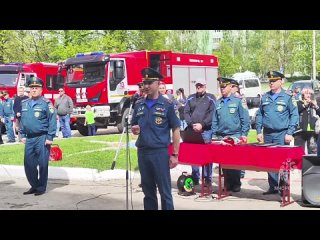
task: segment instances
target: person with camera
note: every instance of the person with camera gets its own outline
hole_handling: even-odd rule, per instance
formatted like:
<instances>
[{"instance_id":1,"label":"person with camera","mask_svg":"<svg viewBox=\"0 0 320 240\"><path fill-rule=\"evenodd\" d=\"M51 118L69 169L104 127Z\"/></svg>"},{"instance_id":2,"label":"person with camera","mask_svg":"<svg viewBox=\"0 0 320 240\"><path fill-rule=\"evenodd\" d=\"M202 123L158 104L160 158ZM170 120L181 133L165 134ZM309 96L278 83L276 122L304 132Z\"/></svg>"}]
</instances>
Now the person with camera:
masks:
<instances>
[{"instance_id":1,"label":"person with camera","mask_svg":"<svg viewBox=\"0 0 320 240\"><path fill-rule=\"evenodd\" d=\"M297 101L297 105L299 114L299 125L297 129L296 134L294 134L294 142L296 146L300 146L305 148L307 143L306 154L311 153L316 153L315 147L312 147L312 142L315 143L314 139L316 139L315 128L315 124L317 120L317 115L320 116L320 109L317 103L314 99L314 91L310 88L304 88L301 92L301 99Z\"/></svg>"}]
</instances>

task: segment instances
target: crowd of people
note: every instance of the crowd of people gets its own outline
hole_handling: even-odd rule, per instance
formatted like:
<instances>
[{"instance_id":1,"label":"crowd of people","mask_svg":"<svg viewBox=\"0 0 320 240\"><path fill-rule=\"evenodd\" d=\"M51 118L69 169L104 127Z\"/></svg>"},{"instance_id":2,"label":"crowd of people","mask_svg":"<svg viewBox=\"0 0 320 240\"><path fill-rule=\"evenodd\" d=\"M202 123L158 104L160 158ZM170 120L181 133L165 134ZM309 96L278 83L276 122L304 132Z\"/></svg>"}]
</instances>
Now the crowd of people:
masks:
<instances>
[{"instance_id":1,"label":"crowd of people","mask_svg":"<svg viewBox=\"0 0 320 240\"><path fill-rule=\"evenodd\" d=\"M143 68L142 73L142 82L138 84L139 88L138 95L134 105L131 124L133 134L138 135L136 143L139 167L141 175L141 184L144 195L144 209L158 209L157 188L160 194L162 209L170 210L174 209L171 187L170 169L175 167L178 163L179 144L181 140L180 131L190 131L200 135L204 144L210 144L214 138L232 137L246 144L250 126L250 122L247 104L244 96L240 94L240 88L238 82L233 79L222 77L218 78L220 93L218 99L212 94L207 92L207 83L205 79L200 78L195 81L196 92L186 97L183 88L177 89L175 97L168 91L160 73L151 68ZM31 187L25 194L41 195L45 193L48 175L48 163L50 147L60 128L65 139L71 137L70 121L73 105L71 98L66 95L63 88L59 89L59 95L54 104L42 97L43 81L35 77L29 84L27 89L19 88L18 95L14 100L10 98L8 92L4 91L0 92L0 128L3 123L7 129L8 143L15 142L15 132L18 131L18 140L26 144L24 161L26 175ZM320 109L313 96L313 90L306 88L292 93L285 91L282 87L284 75L276 71L267 72L270 90L261 97L261 103L256 115L256 129L258 143L275 143L279 145L286 145L294 142L297 146L306 147L306 153L317 152L311 146L311 142L320 141L314 131L316 121L320 115ZM239 170L225 169L224 173L227 191L241 192L241 179L244 173ZM263 194L274 194L279 193L279 175L271 172L268 175L269 189ZM94 115L90 104L86 107L85 120L90 135L96 135ZM212 182L213 168L212 164L208 164L203 171L206 185L210 186ZM200 168L192 165L192 177L195 185L200 183ZM173 152L170 157L167 150L172 141ZM3 143L0 131L0 144ZM30 90L30 95L25 91ZM47 116L42 118L43 113Z\"/></svg>"},{"instance_id":2,"label":"crowd of people","mask_svg":"<svg viewBox=\"0 0 320 240\"><path fill-rule=\"evenodd\" d=\"M18 90L17 95L12 98L11 99L7 90L0 91L0 130L5 126L5 128L8 140L6 143L10 143L21 142L21 132L20 134L21 126L22 102L27 99L32 97L30 90L30 87L19 87ZM56 132L55 137L59 137L60 128L64 139L71 137L70 118L73 109L73 103L71 98L65 94L64 89L60 87L59 92L59 96L55 100L54 106L57 112L56 122L57 120L57 128ZM2 132L0 131L0 145L5 143L2 138ZM91 119L90 129L93 129L94 124Z\"/></svg>"},{"instance_id":3,"label":"crowd of people","mask_svg":"<svg viewBox=\"0 0 320 240\"><path fill-rule=\"evenodd\" d=\"M240 94L240 88L238 82L233 79L222 77L218 77L220 96L217 100L214 95L206 92L206 80L197 78L195 85L197 91L186 98L183 88L178 89L175 97L168 93L164 83L159 81L163 78L159 73L155 73L150 69L144 69L143 74L150 77L143 77L143 81L140 85L144 88L144 94L134 109L132 126L134 134L139 135L136 145L138 149L138 156L142 182L142 188L145 195L144 202L145 209L158 209L156 194L156 187L158 187L161 198L161 209L173 209L172 197L169 188L170 177L169 168L176 166L176 158L178 151L177 137L178 133L177 119L181 119L179 129L183 131L192 131L201 135L204 143L210 144L213 139L224 137L233 137L243 143L247 143L247 139L250 128L250 122L248 109L245 97ZM261 143L275 143L279 145L287 145L295 141L295 145L303 147L307 144L306 153L315 152L310 147L310 139L317 137L314 131L316 116L320 116L320 109L317 103L313 98L313 93L311 89L303 89L294 93L286 91L282 88L284 76L281 72L271 71L267 73L270 89L261 98L261 103L256 115L256 121L257 141ZM244 175L244 171L228 169L223 169L227 191L241 192L241 179ZM269 188L263 195L282 193L279 187L279 175L271 172L268 175ZM212 185L212 164L208 164L203 171L206 185ZM192 166L192 177L195 185L199 184L200 178L199 166ZM169 132L172 128L173 155L168 157L167 148L170 142ZM178 111L175 117L172 113L172 107ZM160 155L163 161L156 159ZM173 107L167 106L168 102ZM160 138L154 136L161 136Z\"/></svg>"}]
</instances>

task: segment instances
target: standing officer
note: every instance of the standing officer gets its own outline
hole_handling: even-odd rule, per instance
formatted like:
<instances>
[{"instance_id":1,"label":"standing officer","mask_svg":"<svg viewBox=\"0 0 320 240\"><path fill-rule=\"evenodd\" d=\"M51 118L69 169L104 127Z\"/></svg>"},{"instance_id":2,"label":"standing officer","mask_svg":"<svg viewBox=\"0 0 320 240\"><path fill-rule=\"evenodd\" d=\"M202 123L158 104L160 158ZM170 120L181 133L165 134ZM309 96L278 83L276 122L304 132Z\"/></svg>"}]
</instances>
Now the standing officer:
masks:
<instances>
[{"instance_id":1,"label":"standing officer","mask_svg":"<svg viewBox=\"0 0 320 240\"><path fill-rule=\"evenodd\" d=\"M229 136L238 138L245 142L247 141L247 137L250 127L250 123L248 111L244 107L242 102L240 98L236 97L232 94L232 85L233 79L219 77L218 80L220 84L220 89L222 97L218 99L216 105L216 109L213 113L212 126L212 138L223 137ZM224 170L225 178L227 183L226 185L227 191L240 192L241 188L240 174L241 170L235 170L228 169Z\"/></svg>"},{"instance_id":2,"label":"standing officer","mask_svg":"<svg viewBox=\"0 0 320 240\"><path fill-rule=\"evenodd\" d=\"M138 161L141 177L142 189L144 193L144 210L158 210L157 186L161 197L161 204L162 210L173 210L174 208L171 190L171 185L170 168L174 168L178 163L178 157L180 137L180 122L175 113L173 103L159 94L159 80L163 78L161 74L151 68L145 68L142 70L144 89L147 98L140 98L135 105L132 120L132 133L139 136L136 142L138 150ZM173 153L170 157L167 150L170 143L170 129L172 129L173 149Z\"/></svg>"},{"instance_id":3,"label":"standing officer","mask_svg":"<svg viewBox=\"0 0 320 240\"><path fill-rule=\"evenodd\" d=\"M19 143L21 141L20 130L21 112L21 102L29 97L25 95L25 88L23 87L19 87L18 90L18 97L17 95L14 101L13 108L15 116L16 121L15 122L16 128L18 132L18 139Z\"/></svg>"},{"instance_id":4,"label":"standing officer","mask_svg":"<svg viewBox=\"0 0 320 240\"><path fill-rule=\"evenodd\" d=\"M33 194L37 196L45 193L47 185L48 175L48 164L51 145L56 132L56 112L50 100L48 100L41 96L44 84L42 80L34 76L28 83L31 91L31 98L22 101L21 120L21 140L25 145L24 163L26 176L31 187L28 191L24 192L24 194ZM39 174L38 171L38 165L39 167Z\"/></svg>"},{"instance_id":5,"label":"standing officer","mask_svg":"<svg viewBox=\"0 0 320 240\"><path fill-rule=\"evenodd\" d=\"M0 144L4 144L2 137L2 127L4 122L3 113L2 97L3 95L2 91L0 91Z\"/></svg>"},{"instance_id":6,"label":"standing officer","mask_svg":"<svg viewBox=\"0 0 320 240\"><path fill-rule=\"evenodd\" d=\"M291 94L282 89L282 80L284 76L281 72L271 71L266 74L268 75L270 91L267 92L262 96L261 103L256 115L256 123L257 139L259 142L270 143L276 143L280 145L285 145L290 143L293 139L293 135L299 120L297 104ZM277 173L268 172L269 189L263 193L265 195L278 193L279 188L278 185L278 180L279 174ZM263 129L263 135L262 132L262 127Z\"/></svg>"},{"instance_id":7,"label":"standing officer","mask_svg":"<svg viewBox=\"0 0 320 240\"><path fill-rule=\"evenodd\" d=\"M9 99L9 94L7 91L3 91L3 96L4 98L2 103L3 107L3 112L4 122L6 127L8 140L7 142L10 143L14 143L15 141L15 136L13 128L14 113L13 106L14 102L10 97Z\"/></svg>"}]
</instances>

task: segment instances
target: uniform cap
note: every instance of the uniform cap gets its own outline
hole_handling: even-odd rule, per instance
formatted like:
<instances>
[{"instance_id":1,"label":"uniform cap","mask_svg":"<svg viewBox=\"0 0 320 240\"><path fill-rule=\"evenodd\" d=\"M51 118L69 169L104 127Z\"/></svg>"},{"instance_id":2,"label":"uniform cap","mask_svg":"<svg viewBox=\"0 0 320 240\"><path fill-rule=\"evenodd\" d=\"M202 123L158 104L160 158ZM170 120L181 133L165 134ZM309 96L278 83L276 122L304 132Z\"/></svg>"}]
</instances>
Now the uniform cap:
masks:
<instances>
[{"instance_id":1,"label":"uniform cap","mask_svg":"<svg viewBox=\"0 0 320 240\"><path fill-rule=\"evenodd\" d=\"M227 85L234 84L232 83L236 80L230 78L220 77L216 79L219 81L220 87L226 87Z\"/></svg>"},{"instance_id":2,"label":"uniform cap","mask_svg":"<svg viewBox=\"0 0 320 240\"><path fill-rule=\"evenodd\" d=\"M232 84L238 87L239 87L239 82L234 79L230 79L232 80L231 83Z\"/></svg>"},{"instance_id":3,"label":"uniform cap","mask_svg":"<svg viewBox=\"0 0 320 240\"><path fill-rule=\"evenodd\" d=\"M43 87L44 85L44 83L40 78L36 77L32 77L28 82L28 87Z\"/></svg>"},{"instance_id":4,"label":"uniform cap","mask_svg":"<svg viewBox=\"0 0 320 240\"><path fill-rule=\"evenodd\" d=\"M158 81L162 79L163 79L163 77L160 73L155 70L151 68L145 68L143 69L142 69L141 73L143 77L143 82L149 82Z\"/></svg>"},{"instance_id":5,"label":"uniform cap","mask_svg":"<svg viewBox=\"0 0 320 240\"><path fill-rule=\"evenodd\" d=\"M206 80L202 78L197 78L199 79L196 79L195 85L206 85Z\"/></svg>"},{"instance_id":6,"label":"uniform cap","mask_svg":"<svg viewBox=\"0 0 320 240\"><path fill-rule=\"evenodd\" d=\"M270 82L271 81L275 81L279 80L283 78L285 78L285 77L282 73L275 71L269 71L268 73L267 71L267 76Z\"/></svg>"}]
</instances>

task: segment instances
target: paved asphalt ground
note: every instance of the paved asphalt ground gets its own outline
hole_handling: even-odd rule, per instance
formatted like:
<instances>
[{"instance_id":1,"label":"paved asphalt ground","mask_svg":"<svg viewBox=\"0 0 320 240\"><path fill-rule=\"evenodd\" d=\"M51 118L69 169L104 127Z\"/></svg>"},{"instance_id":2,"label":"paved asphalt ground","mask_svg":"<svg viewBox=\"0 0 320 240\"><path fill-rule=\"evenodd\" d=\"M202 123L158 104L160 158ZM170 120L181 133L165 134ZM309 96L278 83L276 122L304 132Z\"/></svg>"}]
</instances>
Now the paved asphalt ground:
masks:
<instances>
[{"instance_id":1,"label":"paved asphalt ground","mask_svg":"<svg viewBox=\"0 0 320 240\"><path fill-rule=\"evenodd\" d=\"M37 209L48 210L126 210L127 202L129 210L143 210L143 194L141 190L138 186L140 182L140 177L139 173L130 173L130 180L126 180L126 171L122 170L108 170L100 173L89 169L55 168L50 166L49 173L49 179L47 193L41 196L27 195L23 195L23 192L29 189L29 185L24 175L23 167L0 165L0 209L12 210L16 209L23 210L33 210ZM217 200L217 174L214 173L213 194L208 197L199 198L200 186L196 186L197 195L185 197L178 195L177 186L176 182L182 171L191 171L190 166L178 165L172 172L172 189L174 200L175 210L294 210L308 210L319 209L314 207L303 207L301 201L301 171L297 170L293 171L291 175L291 196L294 203L284 207L280 207L280 195L274 195L263 196L262 192L268 188L267 177L267 172L246 171L246 175L242 182L242 192L236 193L221 200ZM83 176L82 179L74 176ZM125 189L128 182L128 191Z\"/></svg>"},{"instance_id":2,"label":"paved asphalt ground","mask_svg":"<svg viewBox=\"0 0 320 240\"><path fill-rule=\"evenodd\" d=\"M125 171L114 180L111 173L109 177L84 180L64 179L65 180L49 178L47 193L41 196L27 195L22 195L29 187L27 180L22 176L10 175L10 169L7 172L0 174L0 209L24 209L29 210L38 209L85 210L126 210L127 197ZM176 169L172 170L172 189L175 207L176 210L281 210L304 209L318 209L316 208L308 208L301 206L301 183L301 171L292 172L291 179L291 196L294 203L285 207L280 207L280 196L276 195L263 196L261 193L267 189L267 174L264 172L247 171L244 179L242 179L242 188L241 192L220 200L215 199L217 191L217 175L215 174L213 186L213 194L209 197L200 198L200 188L198 185L196 189L197 194L193 196L183 197L179 195L176 186L176 181L183 170L188 170L189 166L178 165ZM140 182L139 173L132 173L128 185L129 189L128 194L128 210L143 210L143 194L138 186ZM49 168L50 173L57 170ZM108 170L109 173L116 170ZM0 166L3 170L4 166Z\"/></svg>"}]
</instances>

